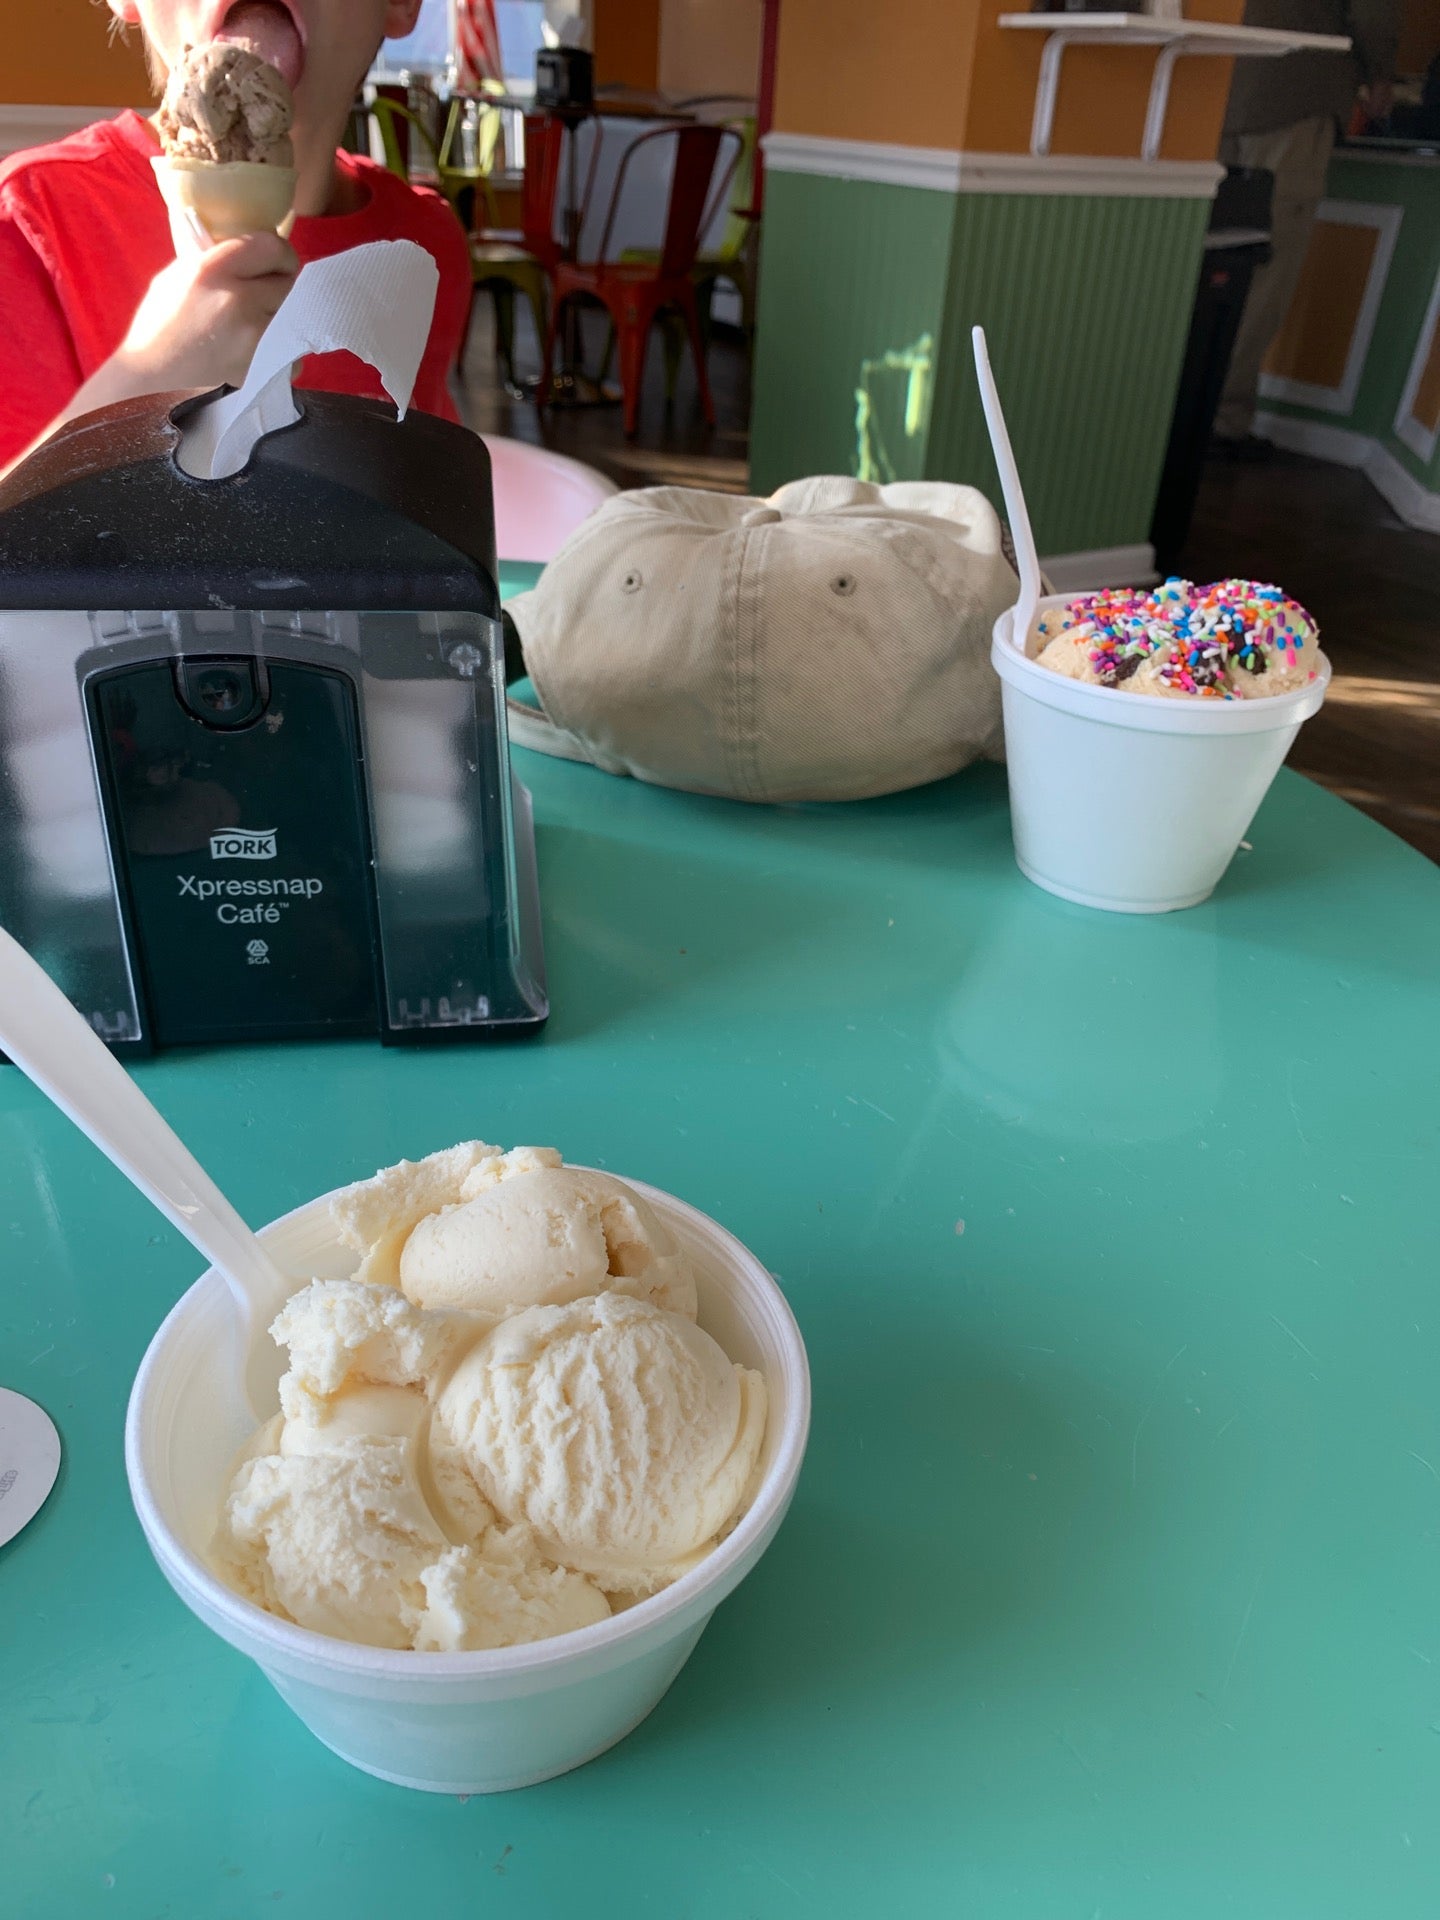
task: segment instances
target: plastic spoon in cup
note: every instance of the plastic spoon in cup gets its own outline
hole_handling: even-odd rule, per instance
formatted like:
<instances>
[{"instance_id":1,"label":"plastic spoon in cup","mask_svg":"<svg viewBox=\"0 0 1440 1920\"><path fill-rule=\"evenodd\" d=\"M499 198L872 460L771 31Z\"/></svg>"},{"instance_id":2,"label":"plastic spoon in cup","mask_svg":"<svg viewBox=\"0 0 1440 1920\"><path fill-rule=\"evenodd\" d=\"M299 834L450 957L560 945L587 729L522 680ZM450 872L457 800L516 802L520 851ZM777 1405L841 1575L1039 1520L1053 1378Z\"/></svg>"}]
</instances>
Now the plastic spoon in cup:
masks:
<instances>
[{"instance_id":1,"label":"plastic spoon in cup","mask_svg":"<svg viewBox=\"0 0 1440 1920\"><path fill-rule=\"evenodd\" d=\"M1019 651L1024 653L1043 588L1040 565L1029 514L989 358L984 328L977 325L972 328L972 340L978 381L991 444L998 471L1020 575L1020 593L1011 617L1011 631Z\"/></svg>"},{"instance_id":2,"label":"plastic spoon in cup","mask_svg":"<svg viewBox=\"0 0 1440 1920\"><path fill-rule=\"evenodd\" d=\"M116 1058L38 963L0 928L0 1047L201 1253L225 1279L235 1304L237 1352L242 1358L246 1395L257 1423L274 1410L275 1360L262 1333L294 1285L275 1266L257 1239Z\"/></svg>"}]
</instances>

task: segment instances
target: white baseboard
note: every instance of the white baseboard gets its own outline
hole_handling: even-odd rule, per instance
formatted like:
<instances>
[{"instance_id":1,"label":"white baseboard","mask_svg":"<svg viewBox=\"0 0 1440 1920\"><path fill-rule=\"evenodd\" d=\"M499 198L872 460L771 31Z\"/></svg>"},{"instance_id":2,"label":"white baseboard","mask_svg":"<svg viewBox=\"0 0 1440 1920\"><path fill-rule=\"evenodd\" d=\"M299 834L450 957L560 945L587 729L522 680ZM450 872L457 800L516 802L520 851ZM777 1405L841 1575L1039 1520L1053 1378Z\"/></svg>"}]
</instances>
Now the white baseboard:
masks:
<instances>
[{"instance_id":1,"label":"white baseboard","mask_svg":"<svg viewBox=\"0 0 1440 1920\"><path fill-rule=\"evenodd\" d=\"M1350 430L1261 410L1255 417L1255 433L1284 448L1362 471L1406 525L1420 530L1440 532L1440 493L1429 491L1376 438Z\"/></svg>"},{"instance_id":2,"label":"white baseboard","mask_svg":"<svg viewBox=\"0 0 1440 1920\"><path fill-rule=\"evenodd\" d=\"M1349 429L1275 413L1262 409L1254 416L1254 430L1256 435L1284 448L1348 467L1363 467L1370 449L1377 445L1370 437Z\"/></svg>"},{"instance_id":3,"label":"white baseboard","mask_svg":"<svg viewBox=\"0 0 1440 1920\"><path fill-rule=\"evenodd\" d=\"M1364 471L1372 483L1406 524L1418 530L1440 533L1440 493L1432 492L1415 479L1387 449L1377 443L1364 464Z\"/></svg>"},{"instance_id":4,"label":"white baseboard","mask_svg":"<svg viewBox=\"0 0 1440 1920\"><path fill-rule=\"evenodd\" d=\"M1087 550L1042 557L1041 567L1056 592L1083 592L1116 585L1148 585L1158 580L1153 547L1148 543L1104 549Z\"/></svg>"},{"instance_id":5,"label":"white baseboard","mask_svg":"<svg viewBox=\"0 0 1440 1920\"><path fill-rule=\"evenodd\" d=\"M57 141L97 121L116 117L123 109L114 106L28 105L0 105L0 160L19 150Z\"/></svg>"}]
</instances>

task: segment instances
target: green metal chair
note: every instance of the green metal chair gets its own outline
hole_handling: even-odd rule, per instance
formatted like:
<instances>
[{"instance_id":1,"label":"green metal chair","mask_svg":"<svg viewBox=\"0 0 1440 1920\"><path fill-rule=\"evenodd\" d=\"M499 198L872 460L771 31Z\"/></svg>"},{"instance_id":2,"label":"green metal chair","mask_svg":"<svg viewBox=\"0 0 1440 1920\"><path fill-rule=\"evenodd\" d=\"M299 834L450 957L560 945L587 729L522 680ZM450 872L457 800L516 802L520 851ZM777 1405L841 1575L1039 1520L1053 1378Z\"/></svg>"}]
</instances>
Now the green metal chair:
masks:
<instances>
[{"instance_id":1,"label":"green metal chair","mask_svg":"<svg viewBox=\"0 0 1440 1920\"><path fill-rule=\"evenodd\" d=\"M702 326L708 334L710 305L715 285L720 280L729 280L741 295L742 325L748 342L753 331L755 296L755 244L758 223L751 209L759 125L755 116L747 116L729 123L741 134L741 148L728 204L727 222L716 250L699 255L692 273L700 308Z\"/></svg>"},{"instance_id":2,"label":"green metal chair","mask_svg":"<svg viewBox=\"0 0 1440 1920\"><path fill-rule=\"evenodd\" d=\"M436 163L441 190L463 216L462 199L470 193L468 232L484 226L493 227L497 218L491 179L502 153L503 118L498 104L484 97L453 97Z\"/></svg>"},{"instance_id":3,"label":"green metal chair","mask_svg":"<svg viewBox=\"0 0 1440 1920\"><path fill-rule=\"evenodd\" d=\"M517 292L528 301L542 352L547 333L551 272L561 252L553 232L561 163L565 140L573 136L557 116L531 113L524 121L524 171L521 194L521 227L517 233L490 232L471 236L472 287L489 289L495 310L497 355L511 391L520 391L514 365L514 311Z\"/></svg>"},{"instance_id":4,"label":"green metal chair","mask_svg":"<svg viewBox=\"0 0 1440 1920\"><path fill-rule=\"evenodd\" d=\"M439 187L465 229L471 260L472 290L489 287L495 308L497 350L509 387L517 388L514 366L514 299L517 291L528 298L539 341L544 341L548 304L548 285L544 267L518 235L496 234L497 214L491 177L499 153L502 119L498 106L459 95L451 101L444 134L437 149L429 127L409 107L384 96L376 96L367 109L379 131L387 169L404 179L411 177L410 141L415 139L428 155ZM468 324L459 356L462 369L469 338ZM478 107L478 124L472 119Z\"/></svg>"},{"instance_id":5,"label":"green metal chair","mask_svg":"<svg viewBox=\"0 0 1440 1920\"><path fill-rule=\"evenodd\" d=\"M407 106L382 95L370 102L367 109L379 131L386 168L404 180L412 178L414 142L424 150L441 191L469 232L471 225L460 202L468 192L482 202L487 223L494 224L494 203L490 178L499 144L501 118L498 108L482 108L479 128L469 159L455 159L457 143L470 133L465 118L480 103L458 96L451 100L443 136L438 146L423 119Z\"/></svg>"}]
</instances>

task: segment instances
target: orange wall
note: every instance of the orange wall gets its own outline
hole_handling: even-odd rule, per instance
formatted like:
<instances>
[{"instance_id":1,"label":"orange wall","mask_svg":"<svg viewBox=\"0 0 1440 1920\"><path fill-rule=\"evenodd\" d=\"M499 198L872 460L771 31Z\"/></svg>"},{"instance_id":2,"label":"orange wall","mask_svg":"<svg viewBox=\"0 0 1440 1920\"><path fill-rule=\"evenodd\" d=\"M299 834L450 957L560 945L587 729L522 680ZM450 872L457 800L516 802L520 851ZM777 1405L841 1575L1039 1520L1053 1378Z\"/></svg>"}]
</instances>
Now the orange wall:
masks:
<instances>
[{"instance_id":1,"label":"orange wall","mask_svg":"<svg viewBox=\"0 0 1440 1920\"><path fill-rule=\"evenodd\" d=\"M0 93L5 104L120 106L145 104L152 96L137 35L132 32L127 43L108 41L109 10L88 0L6 0L0 15Z\"/></svg>"},{"instance_id":2,"label":"orange wall","mask_svg":"<svg viewBox=\"0 0 1440 1920\"><path fill-rule=\"evenodd\" d=\"M593 0L592 22L596 75L598 85L620 85L679 96L730 93L753 98L757 91L763 0Z\"/></svg>"},{"instance_id":3,"label":"orange wall","mask_svg":"<svg viewBox=\"0 0 1440 1920\"><path fill-rule=\"evenodd\" d=\"M661 0L593 0L592 31L596 85L619 85L653 92L658 82Z\"/></svg>"},{"instance_id":4,"label":"orange wall","mask_svg":"<svg viewBox=\"0 0 1440 1920\"><path fill-rule=\"evenodd\" d=\"M1149 88L1156 55L1150 48L1073 48L1064 55L1052 146L1057 154L1136 156L1140 150ZM1026 151L1043 36L999 27L998 14L1019 7L982 3L974 79L963 145L978 151ZM1180 160L1213 160L1218 146L1232 62L1205 56L1186 56L1177 63L1171 89L1163 157ZM1234 23L1242 17L1244 0L1186 0L1188 17Z\"/></svg>"},{"instance_id":5,"label":"orange wall","mask_svg":"<svg viewBox=\"0 0 1440 1920\"><path fill-rule=\"evenodd\" d=\"M794 133L945 148L960 146L979 14L990 0L899 0L899 4L877 4L877 0L782 0L779 13L774 127Z\"/></svg>"},{"instance_id":6,"label":"orange wall","mask_svg":"<svg viewBox=\"0 0 1440 1920\"><path fill-rule=\"evenodd\" d=\"M901 7L876 5L874 0L784 0L780 15L775 126L795 133L977 151L1026 152L1043 36L999 27L1000 13L1024 10L1023 0L909 0ZM1057 154L1138 155L1155 54L1146 48L1076 48L1065 54L1052 148ZM1218 143L1232 63L1223 59L1186 57L1179 62L1172 85L1164 157L1189 160L1213 159ZM1243 0L1186 0L1190 17L1236 22L1243 12Z\"/></svg>"},{"instance_id":7,"label":"orange wall","mask_svg":"<svg viewBox=\"0 0 1440 1920\"><path fill-rule=\"evenodd\" d=\"M659 81L662 91L675 98L724 93L753 98L757 95L764 0L662 0L659 43Z\"/></svg>"}]
</instances>

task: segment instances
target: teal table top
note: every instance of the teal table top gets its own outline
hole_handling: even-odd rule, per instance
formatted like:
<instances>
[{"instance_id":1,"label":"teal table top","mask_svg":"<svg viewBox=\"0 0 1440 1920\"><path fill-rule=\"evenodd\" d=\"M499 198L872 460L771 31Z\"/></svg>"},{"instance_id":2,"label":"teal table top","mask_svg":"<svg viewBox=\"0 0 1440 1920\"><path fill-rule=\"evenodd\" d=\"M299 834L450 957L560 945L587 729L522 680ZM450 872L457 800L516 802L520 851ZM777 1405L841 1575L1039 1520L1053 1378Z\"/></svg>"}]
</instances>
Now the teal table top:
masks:
<instances>
[{"instance_id":1,"label":"teal table top","mask_svg":"<svg viewBox=\"0 0 1440 1920\"><path fill-rule=\"evenodd\" d=\"M713 1920L975 1915L980 1920L1287 1920L1434 1915L1440 1902L1440 1330L1434 1252L1440 873L1300 777L1282 774L1229 878L1205 907L1156 920L1091 914L1029 887L1011 864L1002 776L991 768L875 804L765 810L657 790L521 753L535 798L554 1017L538 1041L409 1053L362 1044L176 1053L138 1068L143 1087L256 1223L334 1185L465 1136L542 1143L673 1190L734 1229L781 1278L810 1346L816 1403L811 1451L792 1512L769 1556L719 1613L660 1709L621 1746L571 1776L504 1798L435 1798L381 1785L319 1747L251 1665L203 1629L161 1581L130 1511L121 1458L126 1391L153 1328L197 1272L196 1256L14 1070L0 1071L1 1381L41 1401L62 1430L66 1464L48 1507L0 1556L0 1908L17 1920L234 1920L289 1911L319 1920L397 1913Z\"/></svg>"}]
</instances>

